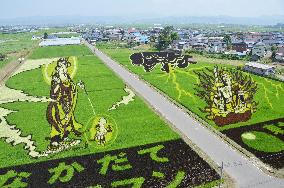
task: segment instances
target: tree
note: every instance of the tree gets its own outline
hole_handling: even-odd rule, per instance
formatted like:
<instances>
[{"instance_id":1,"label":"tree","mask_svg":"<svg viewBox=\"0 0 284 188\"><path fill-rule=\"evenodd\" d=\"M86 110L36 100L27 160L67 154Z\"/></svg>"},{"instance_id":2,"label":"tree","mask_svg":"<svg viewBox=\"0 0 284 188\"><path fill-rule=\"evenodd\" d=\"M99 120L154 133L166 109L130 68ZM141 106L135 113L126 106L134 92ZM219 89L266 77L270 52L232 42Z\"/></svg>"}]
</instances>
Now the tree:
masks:
<instances>
[{"instance_id":1,"label":"tree","mask_svg":"<svg viewBox=\"0 0 284 188\"><path fill-rule=\"evenodd\" d=\"M122 36L121 35L121 40L123 40L125 36L125 30L123 29L121 29L120 32Z\"/></svg>"},{"instance_id":2,"label":"tree","mask_svg":"<svg viewBox=\"0 0 284 188\"><path fill-rule=\"evenodd\" d=\"M48 35L45 31L44 36L43 38L46 39L48 38Z\"/></svg>"},{"instance_id":3,"label":"tree","mask_svg":"<svg viewBox=\"0 0 284 188\"><path fill-rule=\"evenodd\" d=\"M0 54L0 61L4 61L6 57L6 55L1 53Z\"/></svg>"},{"instance_id":4,"label":"tree","mask_svg":"<svg viewBox=\"0 0 284 188\"><path fill-rule=\"evenodd\" d=\"M150 43L149 43L151 47L156 47L156 45L157 37L155 35L151 35L149 39Z\"/></svg>"},{"instance_id":5,"label":"tree","mask_svg":"<svg viewBox=\"0 0 284 188\"><path fill-rule=\"evenodd\" d=\"M153 43L156 42L157 37L153 35L151 35L149 40L151 40L149 41Z\"/></svg>"},{"instance_id":6,"label":"tree","mask_svg":"<svg viewBox=\"0 0 284 188\"><path fill-rule=\"evenodd\" d=\"M170 37L172 41L177 40L179 40L179 36L178 33L174 32L173 31L170 35Z\"/></svg>"},{"instance_id":7,"label":"tree","mask_svg":"<svg viewBox=\"0 0 284 188\"><path fill-rule=\"evenodd\" d=\"M157 50L159 50L159 51L167 49L169 45L174 41L172 40L178 40L179 38L178 34L175 32L172 31L174 30L173 26L166 26L163 31L162 31L158 37L158 42L156 46Z\"/></svg>"},{"instance_id":8,"label":"tree","mask_svg":"<svg viewBox=\"0 0 284 188\"><path fill-rule=\"evenodd\" d=\"M132 48L136 46L136 42L132 41L131 40L128 44L127 42L127 47L130 48Z\"/></svg>"},{"instance_id":9,"label":"tree","mask_svg":"<svg viewBox=\"0 0 284 188\"><path fill-rule=\"evenodd\" d=\"M274 61L276 56L277 50L277 46L275 45L274 44L271 48L272 53L271 57L272 61Z\"/></svg>"},{"instance_id":10,"label":"tree","mask_svg":"<svg viewBox=\"0 0 284 188\"><path fill-rule=\"evenodd\" d=\"M228 50L230 50L232 45L232 43L230 35L227 35L227 33L224 37L223 41L226 43L227 49Z\"/></svg>"}]
</instances>

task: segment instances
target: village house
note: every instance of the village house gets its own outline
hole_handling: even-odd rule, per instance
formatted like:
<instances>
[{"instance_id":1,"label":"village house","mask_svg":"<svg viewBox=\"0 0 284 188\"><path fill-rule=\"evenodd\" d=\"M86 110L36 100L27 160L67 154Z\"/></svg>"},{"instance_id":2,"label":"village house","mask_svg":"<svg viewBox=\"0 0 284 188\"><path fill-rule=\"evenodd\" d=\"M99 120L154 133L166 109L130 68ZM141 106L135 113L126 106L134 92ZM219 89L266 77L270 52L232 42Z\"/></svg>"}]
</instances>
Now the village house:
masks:
<instances>
[{"instance_id":1,"label":"village house","mask_svg":"<svg viewBox=\"0 0 284 188\"><path fill-rule=\"evenodd\" d=\"M237 44L245 42L244 41L244 37L242 36L243 37L236 35L238 34L232 34L231 36L231 40L232 44Z\"/></svg>"},{"instance_id":2,"label":"village house","mask_svg":"<svg viewBox=\"0 0 284 188\"><path fill-rule=\"evenodd\" d=\"M248 62L250 63L246 63L243 69L246 71L256 74L264 76L270 76L275 74L276 67L274 66L267 65L259 63L253 62Z\"/></svg>"},{"instance_id":3,"label":"village house","mask_svg":"<svg viewBox=\"0 0 284 188\"><path fill-rule=\"evenodd\" d=\"M208 46L207 51L211 53L221 53L225 51L225 42L223 42L224 37L209 37L208 40Z\"/></svg>"},{"instance_id":4,"label":"village house","mask_svg":"<svg viewBox=\"0 0 284 188\"><path fill-rule=\"evenodd\" d=\"M122 34L120 33L112 33L114 34L109 34L108 37L110 40L117 41L122 39Z\"/></svg>"},{"instance_id":5,"label":"village house","mask_svg":"<svg viewBox=\"0 0 284 188\"><path fill-rule=\"evenodd\" d=\"M245 52L246 53L248 49L248 45L244 42L239 42L237 43L232 43L232 50L233 50L240 53L244 53Z\"/></svg>"},{"instance_id":6,"label":"village house","mask_svg":"<svg viewBox=\"0 0 284 188\"><path fill-rule=\"evenodd\" d=\"M277 45L281 43L277 38L277 34L275 33L263 33L262 36L262 41L265 45L270 46Z\"/></svg>"},{"instance_id":7,"label":"village house","mask_svg":"<svg viewBox=\"0 0 284 188\"><path fill-rule=\"evenodd\" d=\"M192 45L192 49L199 51L205 51L205 50L207 47L207 45L203 43L196 43Z\"/></svg>"},{"instance_id":8,"label":"village house","mask_svg":"<svg viewBox=\"0 0 284 188\"><path fill-rule=\"evenodd\" d=\"M250 51L253 49L253 48L255 44L255 42L251 41L245 41L246 45L247 44L249 52Z\"/></svg>"},{"instance_id":9,"label":"village house","mask_svg":"<svg viewBox=\"0 0 284 188\"><path fill-rule=\"evenodd\" d=\"M89 37L90 41L93 42L101 41L103 38L103 34L99 31L95 31L91 33Z\"/></svg>"},{"instance_id":10,"label":"village house","mask_svg":"<svg viewBox=\"0 0 284 188\"><path fill-rule=\"evenodd\" d=\"M278 33L276 36L276 40L278 41L280 45L284 45L284 35L282 33Z\"/></svg>"},{"instance_id":11,"label":"village house","mask_svg":"<svg viewBox=\"0 0 284 188\"><path fill-rule=\"evenodd\" d=\"M207 51L211 53L222 53L224 52L226 48L223 46L226 46L222 43L216 43L214 44L209 44L207 48Z\"/></svg>"},{"instance_id":12,"label":"village house","mask_svg":"<svg viewBox=\"0 0 284 188\"><path fill-rule=\"evenodd\" d=\"M151 31L154 33L161 33L164 28L160 26L156 26L154 27L153 27Z\"/></svg>"},{"instance_id":13,"label":"village house","mask_svg":"<svg viewBox=\"0 0 284 188\"><path fill-rule=\"evenodd\" d=\"M105 34L104 32L105 37L109 38L109 40L117 41L122 39L123 38L123 34L121 33L123 33L121 29L112 29L114 28L106 30Z\"/></svg>"},{"instance_id":14,"label":"village house","mask_svg":"<svg viewBox=\"0 0 284 188\"><path fill-rule=\"evenodd\" d=\"M176 50L186 50L190 49L191 46L190 45L187 41L188 40L176 40L174 41L173 41L171 45L171 49Z\"/></svg>"},{"instance_id":15,"label":"village house","mask_svg":"<svg viewBox=\"0 0 284 188\"><path fill-rule=\"evenodd\" d=\"M257 32L248 32L250 33L246 33L244 39L245 37L244 42L246 42L248 44L253 44L261 41L261 34Z\"/></svg>"},{"instance_id":16,"label":"village house","mask_svg":"<svg viewBox=\"0 0 284 188\"><path fill-rule=\"evenodd\" d=\"M190 33L187 31L178 31L177 33L179 37L181 40L185 39L189 39L190 37Z\"/></svg>"},{"instance_id":17,"label":"village house","mask_svg":"<svg viewBox=\"0 0 284 188\"><path fill-rule=\"evenodd\" d=\"M252 57L252 61L257 61L264 57L265 57L269 54L268 49L268 48L263 42L260 42L256 43L252 49L252 54L251 52Z\"/></svg>"},{"instance_id":18,"label":"village house","mask_svg":"<svg viewBox=\"0 0 284 188\"><path fill-rule=\"evenodd\" d=\"M283 63L284 63L284 45L280 46L278 46L278 49L275 57L276 61Z\"/></svg>"},{"instance_id":19,"label":"village house","mask_svg":"<svg viewBox=\"0 0 284 188\"><path fill-rule=\"evenodd\" d=\"M198 43L198 39L194 37L192 37L186 40L189 45L191 46L197 43Z\"/></svg>"},{"instance_id":20,"label":"village house","mask_svg":"<svg viewBox=\"0 0 284 188\"><path fill-rule=\"evenodd\" d=\"M139 32L133 32L129 33L126 37L127 44L128 43L132 43L147 44L149 41L149 37L145 35L143 35Z\"/></svg>"},{"instance_id":21,"label":"village house","mask_svg":"<svg viewBox=\"0 0 284 188\"><path fill-rule=\"evenodd\" d=\"M208 44L208 37L204 37L203 35L199 35L199 36L194 37L197 38L197 42L200 43Z\"/></svg>"},{"instance_id":22,"label":"village house","mask_svg":"<svg viewBox=\"0 0 284 188\"><path fill-rule=\"evenodd\" d=\"M230 51L226 51L225 54L230 54L240 56L246 56L248 51L249 51L248 46L245 42L239 42L237 43L232 43L232 49Z\"/></svg>"}]
</instances>

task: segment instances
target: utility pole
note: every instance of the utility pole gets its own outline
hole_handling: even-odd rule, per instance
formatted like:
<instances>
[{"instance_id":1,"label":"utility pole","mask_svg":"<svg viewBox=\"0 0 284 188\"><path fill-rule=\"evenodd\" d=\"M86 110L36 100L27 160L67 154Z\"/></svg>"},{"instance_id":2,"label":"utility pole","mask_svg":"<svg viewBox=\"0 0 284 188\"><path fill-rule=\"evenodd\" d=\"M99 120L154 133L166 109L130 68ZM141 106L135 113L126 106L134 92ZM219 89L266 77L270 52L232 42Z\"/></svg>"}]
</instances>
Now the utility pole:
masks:
<instances>
[{"instance_id":1,"label":"utility pole","mask_svg":"<svg viewBox=\"0 0 284 188\"><path fill-rule=\"evenodd\" d=\"M223 175L223 170L224 166L223 165L223 161L222 161L220 169L221 169L220 177L219 186L218 187L220 188L221 186Z\"/></svg>"}]
</instances>

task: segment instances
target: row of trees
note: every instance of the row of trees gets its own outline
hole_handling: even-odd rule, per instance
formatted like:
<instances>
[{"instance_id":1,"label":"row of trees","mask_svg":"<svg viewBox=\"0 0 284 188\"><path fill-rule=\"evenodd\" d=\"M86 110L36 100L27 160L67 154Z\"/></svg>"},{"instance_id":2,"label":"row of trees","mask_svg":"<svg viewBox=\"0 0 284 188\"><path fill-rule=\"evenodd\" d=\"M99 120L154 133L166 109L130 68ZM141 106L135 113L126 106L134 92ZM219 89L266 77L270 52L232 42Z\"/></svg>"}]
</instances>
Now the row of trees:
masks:
<instances>
[{"instance_id":1,"label":"row of trees","mask_svg":"<svg viewBox=\"0 0 284 188\"><path fill-rule=\"evenodd\" d=\"M225 35L223 40L226 44L227 50L230 50L232 47L232 41L230 36L229 35Z\"/></svg>"},{"instance_id":2,"label":"row of trees","mask_svg":"<svg viewBox=\"0 0 284 188\"><path fill-rule=\"evenodd\" d=\"M46 39L48 38L48 35L45 31L43 38Z\"/></svg>"}]
</instances>

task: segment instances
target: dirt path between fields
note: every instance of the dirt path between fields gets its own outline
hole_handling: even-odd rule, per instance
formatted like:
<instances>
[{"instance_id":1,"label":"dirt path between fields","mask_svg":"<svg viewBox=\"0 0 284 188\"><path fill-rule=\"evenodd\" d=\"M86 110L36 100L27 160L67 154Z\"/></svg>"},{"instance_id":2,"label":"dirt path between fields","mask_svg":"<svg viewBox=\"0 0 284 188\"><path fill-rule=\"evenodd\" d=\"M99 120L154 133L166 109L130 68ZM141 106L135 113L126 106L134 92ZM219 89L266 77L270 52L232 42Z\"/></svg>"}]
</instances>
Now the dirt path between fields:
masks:
<instances>
[{"instance_id":1,"label":"dirt path between fields","mask_svg":"<svg viewBox=\"0 0 284 188\"><path fill-rule=\"evenodd\" d=\"M5 84L5 83L10 77L24 62L16 61L12 61L14 62L11 62L7 64L1 69L0 70L0 86Z\"/></svg>"},{"instance_id":2,"label":"dirt path between fields","mask_svg":"<svg viewBox=\"0 0 284 188\"><path fill-rule=\"evenodd\" d=\"M19 57L23 59L22 61L16 60L6 64L4 67L0 68L0 86L4 85L6 82L20 66L25 63L26 60L37 47L37 45L36 45L31 48L32 49L21 51L20 50L18 58Z\"/></svg>"}]
</instances>

